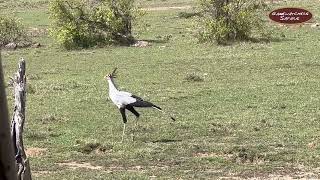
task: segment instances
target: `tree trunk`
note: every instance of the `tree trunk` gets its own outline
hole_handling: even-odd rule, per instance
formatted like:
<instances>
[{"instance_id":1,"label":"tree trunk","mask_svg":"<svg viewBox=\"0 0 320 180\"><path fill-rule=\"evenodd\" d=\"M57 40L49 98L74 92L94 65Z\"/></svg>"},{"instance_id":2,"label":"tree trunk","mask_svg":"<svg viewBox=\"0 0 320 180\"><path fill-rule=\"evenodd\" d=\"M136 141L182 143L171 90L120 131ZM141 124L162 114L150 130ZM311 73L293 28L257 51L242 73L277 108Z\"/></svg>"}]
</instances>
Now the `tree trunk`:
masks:
<instances>
[{"instance_id":1,"label":"tree trunk","mask_svg":"<svg viewBox=\"0 0 320 180\"><path fill-rule=\"evenodd\" d=\"M25 59L21 59L19 63L18 71L13 79L14 95L14 111L12 119L11 130L11 136L14 143L13 148L14 146L15 153L16 165L18 169L17 173L18 179L19 180L31 180L31 173L28 159L27 158L24 150L23 139L23 130L25 119L25 115L26 93L26 74L25 76L26 68L26 64L24 60Z\"/></svg>"},{"instance_id":2,"label":"tree trunk","mask_svg":"<svg viewBox=\"0 0 320 180\"><path fill-rule=\"evenodd\" d=\"M9 123L8 117L7 104L5 90L4 80L2 72L1 55L0 53L0 179L3 180L16 180L17 178L16 174L16 170L14 162L14 155L12 143L10 136Z\"/></svg>"}]
</instances>

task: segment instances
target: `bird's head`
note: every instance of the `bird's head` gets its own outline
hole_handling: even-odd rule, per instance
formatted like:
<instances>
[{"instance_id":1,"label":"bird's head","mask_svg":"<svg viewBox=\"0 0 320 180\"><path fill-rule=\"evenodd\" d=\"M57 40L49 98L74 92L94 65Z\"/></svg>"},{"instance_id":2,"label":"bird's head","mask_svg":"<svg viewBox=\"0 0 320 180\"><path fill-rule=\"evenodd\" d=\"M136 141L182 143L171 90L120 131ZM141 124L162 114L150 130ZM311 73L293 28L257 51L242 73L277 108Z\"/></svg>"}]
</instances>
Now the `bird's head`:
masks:
<instances>
[{"instance_id":1,"label":"bird's head","mask_svg":"<svg viewBox=\"0 0 320 180\"><path fill-rule=\"evenodd\" d=\"M115 68L112 72L106 75L105 78L108 80L115 78L116 78L116 72L117 68Z\"/></svg>"}]
</instances>

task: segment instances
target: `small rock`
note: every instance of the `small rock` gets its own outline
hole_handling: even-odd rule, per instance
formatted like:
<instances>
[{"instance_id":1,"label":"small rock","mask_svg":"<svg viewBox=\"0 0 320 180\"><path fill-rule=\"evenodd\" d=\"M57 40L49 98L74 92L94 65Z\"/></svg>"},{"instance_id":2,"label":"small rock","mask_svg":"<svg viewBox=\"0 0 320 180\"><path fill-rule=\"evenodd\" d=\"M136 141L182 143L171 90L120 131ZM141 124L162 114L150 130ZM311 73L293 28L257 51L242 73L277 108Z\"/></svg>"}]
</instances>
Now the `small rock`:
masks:
<instances>
[{"instance_id":1,"label":"small rock","mask_svg":"<svg viewBox=\"0 0 320 180\"><path fill-rule=\"evenodd\" d=\"M34 43L34 45L33 43L31 47L33 48L37 48L41 47L41 44L39 43Z\"/></svg>"},{"instance_id":2,"label":"small rock","mask_svg":"<svg viewBox=\"0 0 320 180\"><path fill-rule=\"evenodd\" d=\"M137 170L141 170L143 168L141 166L137 166L135 167Z\"/></svg>"},{"instance_id":3,"label":"small rock","mask_svg":"<svg viewBox=\"0 0 320 180\"><path fill-rule=\"evenodd\" d=\"M311 27L316 28L316 27L320 28L320 23L315 23L311 25Z\"/></svg>"},{"instance_id":4,"label":"small rock","mask_svg":"<svg viewBox=\"0 0 320 180\"><path fill-rule=\"evenodd\" d=\"M310 142L310 144L309 142L307 146L311 149L313 149L317 147L317 146L316 142Z\"/></svg>"},{"instance_id":5,"label":"small rock","mask_svg":"<svg viewBox=\"0 0 320 180\"><path fill-rule=\"evenodd\" d=\"M25 48L31 46L32 43L27 41L21 41L23 42L18 42L17 45L18 48Z\"/></svg>"},{"instance_id":6,"label":"small rock","mask_svg":"<svg viewBox=\"0 0 320 180\"><path fill-rule=\"evenodd\" d=\"M10 49L15 50L17 48L17 44L12 42L13 43L10 43L6 45L5 46L6 49Z\"/></svg>"},{"instance_id":7,"label":"small rock","mask_svg":"<svg viewBox=\"0 0 320 180\"><path fill-rule=\"evenodd\" d=\"M146 47L150 45L150 43L146 41L137 41L132 45L130 46L137 47Z\"/></svg>"}]
</instances>

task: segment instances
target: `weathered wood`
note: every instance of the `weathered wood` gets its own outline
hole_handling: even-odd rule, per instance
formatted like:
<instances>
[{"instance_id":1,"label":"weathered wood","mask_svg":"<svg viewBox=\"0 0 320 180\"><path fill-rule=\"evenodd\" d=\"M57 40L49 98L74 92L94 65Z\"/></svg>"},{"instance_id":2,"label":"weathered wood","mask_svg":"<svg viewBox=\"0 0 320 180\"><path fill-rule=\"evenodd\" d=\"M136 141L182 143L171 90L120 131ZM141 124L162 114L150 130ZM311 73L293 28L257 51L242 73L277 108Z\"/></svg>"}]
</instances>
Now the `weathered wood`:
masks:
<instances>
[{"instance_id":1,"label":"weathered wood","mask_svg":"<svg viewBox=\"0 0 320 180\"><path fill-rule=\"evenodd\" d=\"M16 169L15 165L13 147L12 142L10 136L9 123L6 98L4 81L3 77L1 59L1 53L0 56L0 179L3 180L16 180L17 178L16 173Z\"/></svg>"},{"instance_id":2,"label":"weathered wood","mask_svg":"<svg viewBox=\"0 0 320 180\"><path fill-rule=\"evenodd\" d=\"M28 159L27 159L23 143L23 131L25 119L26 92L26 74L25 76L26 68L26 63L22 57L19 63L18 71L13 79L14 99L14 109L11 126L11 136L14 144L13 145L15 153L16 165L18 170L17 172L18 180L31 180L31 173Z\"/></svg>"}]
</instances>

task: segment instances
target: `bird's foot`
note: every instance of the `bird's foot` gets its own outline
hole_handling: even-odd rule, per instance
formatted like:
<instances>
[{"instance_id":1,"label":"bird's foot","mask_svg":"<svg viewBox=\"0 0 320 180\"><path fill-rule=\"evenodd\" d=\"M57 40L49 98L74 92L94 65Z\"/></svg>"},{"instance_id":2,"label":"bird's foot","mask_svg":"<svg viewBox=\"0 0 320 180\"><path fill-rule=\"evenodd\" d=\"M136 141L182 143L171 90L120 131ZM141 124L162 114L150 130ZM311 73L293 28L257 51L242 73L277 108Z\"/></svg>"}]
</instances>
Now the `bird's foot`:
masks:
<instances>
[{"instance_id":1,"label":"bird's foot","mask_svg":"<svg viewBox=\"0 0 320 180\"><path fill-rule=\"evenodd\" d=\"M123 129L121 143L122 143L124 139L125 134L126 124L124 122L123 127Z\"/></svg>"}]
</instances>

